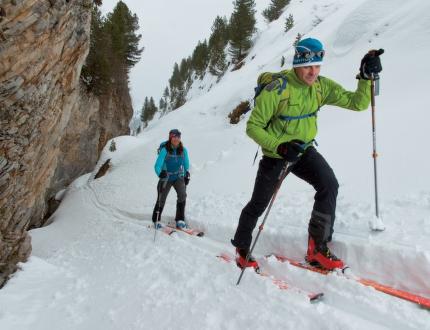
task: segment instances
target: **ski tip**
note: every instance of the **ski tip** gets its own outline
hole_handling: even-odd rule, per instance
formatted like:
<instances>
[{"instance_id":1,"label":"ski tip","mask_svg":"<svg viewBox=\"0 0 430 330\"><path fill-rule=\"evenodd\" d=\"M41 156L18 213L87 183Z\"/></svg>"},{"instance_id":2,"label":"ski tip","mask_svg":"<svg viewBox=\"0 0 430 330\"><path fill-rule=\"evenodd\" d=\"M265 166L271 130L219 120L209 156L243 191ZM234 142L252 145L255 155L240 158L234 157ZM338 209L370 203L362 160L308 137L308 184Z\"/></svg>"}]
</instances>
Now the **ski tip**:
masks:
<instances>
[{"instance_id":1,"label":"ski tip","mask_svg":"<svg viewBox=\"0 0 430 330\"><path fill-rule=\"evenodd\" d=\"M320 292L322 293L317 293L309 295L309 298L311 303L315 303L321 301L323 299L324 295L324 293Z\"/></svg>"},{"instance_id":2,"label":"ski tip","mask_svg":"<svg viewBox=\"0 0 430 330\"><path fill-rule=\"evenodd\" d=\"M385 231L385 227L381 228L371 228L371 231L374 232L381 232Z\"/></svg>"},{"instance_id":3,"label":"ski tip","mask_svg":"<svg viewBox=\"0 0 430 330\"><path fill-rule=\"evenodd\" d=\"M205 236L204 235L204 232L199 232L199 234L198 232L196 236L201 237Z\"/></svg>"}]
</instances>

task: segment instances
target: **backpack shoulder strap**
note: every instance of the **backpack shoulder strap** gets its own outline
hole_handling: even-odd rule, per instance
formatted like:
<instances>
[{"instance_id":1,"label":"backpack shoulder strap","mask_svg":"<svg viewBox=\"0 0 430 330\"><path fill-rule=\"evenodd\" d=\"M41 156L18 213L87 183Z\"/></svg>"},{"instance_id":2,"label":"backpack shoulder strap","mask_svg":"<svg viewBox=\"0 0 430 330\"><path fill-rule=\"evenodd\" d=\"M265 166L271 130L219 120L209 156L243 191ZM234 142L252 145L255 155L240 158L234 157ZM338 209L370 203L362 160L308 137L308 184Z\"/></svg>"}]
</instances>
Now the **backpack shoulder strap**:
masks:
<instances>
[{"instance_id":1,"label":"backpack shoulder strap","mask_svg":"<svg viewBox=\"0 0 430 330\"><path fill-rule=\"evenodd\" d=\"M285 75L284 75L280 78L277 80L281 79L282 81L281 85L278 91L278 95L284 94L283 95L282 102L287 102L289 98L289 90L287 89L288 81ZM281 112L281 108L279 105L274 114L273 117L277 117L280 113Z\"/></svg>"},{"instance_id":2,"label":"backpack shoulder strap","mask_svg":"<svg viewBox=\"0 0 430 330\"><path fill-rule=\"evenodd\" d=\"M157 154L159 154L162 149L165 148L168 141L163 141L165 142L160 143L159 147L157 149Z\"/></svg>"}]
</instances>

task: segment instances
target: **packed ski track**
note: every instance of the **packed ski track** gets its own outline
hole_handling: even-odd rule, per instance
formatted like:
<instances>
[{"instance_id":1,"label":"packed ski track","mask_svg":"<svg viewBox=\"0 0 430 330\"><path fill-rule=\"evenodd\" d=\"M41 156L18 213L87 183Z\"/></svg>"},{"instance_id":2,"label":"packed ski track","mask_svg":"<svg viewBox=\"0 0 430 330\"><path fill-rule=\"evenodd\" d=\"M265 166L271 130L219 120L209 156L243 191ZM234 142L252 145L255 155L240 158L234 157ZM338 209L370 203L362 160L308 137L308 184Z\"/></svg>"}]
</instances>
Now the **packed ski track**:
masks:
<instances>
[{"instance_id":1,"label":"packed ski track","mask_svg":"<svg viewBox=\"0 0 430 330\"><path fill-rule=\"evenodd\" d=\"M369 111L356 113L325 106L319 113L318 149L332 166L340 185L336 214L335 233L330 248L349 265L355 276L371 280L430 299L430 177L428 173L429 156L424 144L429 118L426 99L429 69L421 59L430 58L430 45L428 41L430 2L416 0L408 2L395 1L293 0L281 18L259 30L245 66L240 70L226 73L217 85L210 75L193 83L186 105L153 122L138 137L124 136L115 138L117 150L110 153L108 142L94 171L75 180L64 193L60 207L52 217L48 226L31 231L33 252L30 258L0 291L0 329L193 329L430 329L430 311L415 304L380 292L334 273L325 276L281 262L272 257L262 261L261 269L304 291L325 293L321 301L310 303L308 297L295 290L280 290L271 279L246 270L240 285L236 285L240 271L234 263L223 262L217 255L235 253L230 241L234 234L241 211L250 198L257 168L252 162L257 146L245 133L247 115L236 125L229 124L227 115L240 101L251 98L257 75L265 71L280 71L280 57L285 54L287 66L292 60L292 41L299 32L321 39L327 48L321 74L337 81L350 90L355 88L355 78L360 60L369 48L384 48L381 93L377 98L377 129L379 157L380 208L386 231L372 232L368 225L375 215L374 206L370 119ZM191 227L204 231L204 238L178 232L168 235L159 231L154 239L151 217L157 194L154 167L158 147L172 127L182 130L182 140L189 152L191 180L187 188L186 220ZM314 197L314 189L290 174L280 190L254 253L258 259L270 254L285 255L295 259L303 259L307 245L307 228ZM160 221L165 225L175 218L176 193L172 188ZM104 177L94 180L95 172L110 157L112 166ZM283 32L284 21L290 12L298 23L287 33Z\"/></svg>"},{"instance_id":2,"label":"packed ski track","mask_svg":"<svg viewBox=\"0 0 430 330\"><path fill-rule=\"evenodd\" d=\"M53 328L74 329L142 329L152 325L159 329L180 328L236 329L249 327L251 313L253 329L297 328L312 329L317 323L319 329L427 329L430 321L430 313L414 304L376 291L335 274L326 276L299 269L271 258L261 264L262 268L293 286L308 291L325 293L321 301L311 304L305 296L293 290L281 290L269 280L247 269L240 285L236 286L239 270L234 263L226 263L215 257L223 253L234 253L229 241L234 232L237 215L246 199L242 196L227 198L213 194L189 199L188 221L191 226L205 231L205 237L192 236L179 232L168 235L158 232L154 243L154 231L151 227L152 185L142 185L143 176L136 175L141 168L146 168L145 160L150 151L145 144L132 137L123 137L117 141L119 148L132 145L131 150L114 159L114 167L108 175L93 181L90 174L80 178L69 188L62 205L49 229L39 229L32 231L34 252L30 260L2 291L4 297L13 297L20 302L20 310L37 317L8 319L14 302L7 307L1 297L2 310L0 324L12 324L17 328L44 329L48 321ZM424 274L428 273L429 255L404 242L383 247L390 232L371 233L364 222L362 227L343 228L342 234L336 235L333 245L336 252L348 261L355 274L418 293L429 294ZM278 198L285 201L276 206L263 233L255 254L260 257L270 253L288 254L301 259L306 251L306 222L299 211L293 212L297 204L309 204L306 194L287 199L285 192ZM343 217L370 218L372 210L359 209L340 203ZM163 224L173 220L174 198L169 197L167 213L162 219ZM14 282L29 283L26 291L15 292ZM411 272L407 262L419 264L422 274ZM140 205L141 196L147 196L148 200Z\"/></svg>"}]
</instances>

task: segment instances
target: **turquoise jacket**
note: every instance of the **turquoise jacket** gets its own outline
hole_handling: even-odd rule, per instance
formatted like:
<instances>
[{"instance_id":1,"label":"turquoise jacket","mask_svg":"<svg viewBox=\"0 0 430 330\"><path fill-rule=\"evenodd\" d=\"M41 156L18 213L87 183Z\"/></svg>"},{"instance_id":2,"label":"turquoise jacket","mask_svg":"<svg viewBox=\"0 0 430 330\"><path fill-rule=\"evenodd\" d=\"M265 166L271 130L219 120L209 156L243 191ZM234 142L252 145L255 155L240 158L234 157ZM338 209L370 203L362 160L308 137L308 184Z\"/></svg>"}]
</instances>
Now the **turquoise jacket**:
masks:
<instances>
[{"instance_id":1,"label":"turquoise jacket","mask_svg":"<svg viewBox=\"0 0 430 330\"><path fill-rule=\"evenodd\" d=\"M161 148L154 166L155 171L158 177L162 170L166 171L168 176L168 181L172 182L177 180L178 178L186 176L184 175L189 169L189 159L187 150L184 146L182 155L177 154L177 149L175 148L173 149L173 153L168 153L167 149L163 146Z\"/></svg>"}]
</instances>

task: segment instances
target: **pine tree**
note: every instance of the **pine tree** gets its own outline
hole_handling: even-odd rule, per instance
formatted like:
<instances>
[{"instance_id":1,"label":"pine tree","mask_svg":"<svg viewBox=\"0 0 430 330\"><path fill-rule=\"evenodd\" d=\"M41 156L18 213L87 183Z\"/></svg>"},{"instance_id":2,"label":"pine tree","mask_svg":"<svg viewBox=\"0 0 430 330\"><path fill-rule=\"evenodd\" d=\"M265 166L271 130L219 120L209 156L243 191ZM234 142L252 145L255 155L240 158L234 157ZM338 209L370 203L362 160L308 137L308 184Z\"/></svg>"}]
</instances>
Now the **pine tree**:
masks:
<instances>
[{"instance_id":1,"label":"pine tree","mask_svg":"<svg viewBox=\"0 0 430 330\"><path fill-rule=\"evenodd\" d=\"M84 83L90 91L97 95L101 95L109 89L111 82L111 78L112 72L108 55L110 52L110 43L109 36L105 29L104 25L105 23L100 11L96 6L93 6L92 13L90 33L90 49L84 65L81 72L81 77Z\"/></svg>"},{"instance_id":2,"label":"pine tree","mask_svg":"<svg viewBox=\"0 0 430 330\"><path fill-rule=\"evenodd\" d=\"M159 103L159 109L161 113L162 114L163 114L165 110L166 104L163 98L164 97L160 98Z\"/></svg>"},{"instance_id":3,"label":"pine tree","mask_svg":"<svg viewBox=\"0 0 430 330\"><path fill-rule=\"evenodd\" d=\"M102 17L100 12L95 5L93 5L92 14L90 42L90 50L81 74L82 81L87 85L88 90L98 95L105 93L109 90L114 89L128 93L128 75L129 69L139 61L143 48L139 49L138 44L141 38L141 35L136 35L135 31L139 29L137 16L129 11L127 6L121 1L119 1L112 13L108 13L107 18Z\"/></svg>"},{"instance_id":4,"label":"pine tree","mask_svg":"<svg viewBox=\"0 0 430 330\"><path fill-rule=\"evenodd\" d=\"M164 96L166 102L167 99L170 95L168 87L166 87L163 93L163 98Z\"/></svg>"},{"instance_id":5,"label":"pine tree","mask_svg":"<svg viewBox=\"0 0 430 330\"><path fill-rule=\"evenodd\" d=\"M173 110L174 109L176 108L175 105L178 104L178 99L181 98L181 94L183 93L179 92L184 89L184 81L182 80L180 71L179 66L176 62L174 66L173 72L171 78L169 79L170 91L170 104Z\"/></svg>"},{"instance_id":6,"label":"pine tree","mask_svg":"<svg viewBox=\"0 0 430 330\"><path fill-rule=\"evenodd\" d=\"M142 36L135 33L139 28L138 19L137 14L132 14L125 3L119 0L112 13L107 14L107 26L111 36L112 48L113 53L121 60L120 64L125 65L127 71L139 61L143 48L139 48L139 42Z\"/></svg>"},{"instance_id":7,"label":"pine tree","mask_svg":"<svg viewBox=\"0 0 430 330\"><path fill-rule=\"evenodd\" d=\"M180 107L186 103L186 93L184 89L181 89L177 91L176 96L172 104L172 110L175 110Z\"/></svg>"},{"instance_id":8,"label":"pine tree","mask_svg":"<svg viewBox=\"0 0 430 330\"><path fill-rule=\"evenodd\" d=\"M303 35L299 33L298 33L293 44L294 47L297 47L297 45L300 41Z\"/></svg>"},{"instance_id":9,"label":"pine tree","mask_svg":"<svg viewBox=\"0 0 430 330\"><path fill-rule=\"evenodd\" d=\"M109 149L110 152L114 152L118 149L116 149L116 144L113 138L111 141L111 143Z\"/></svg>"},{"instance_id":10,"label":"pine tree","mask_svg":"<svg viewBox=\"0 0 430 330\"><path fill-rule=\"evenodd\" d=\"M283 11L283 10L290 2L290 0L271 0L271 3L268 8L263 11L262 14L266 19L269 23L273 21L278 19L281 15Z\"/></svg>"},{"instance_id":11,"label":"pine tree","mask_svg":"<svg viewBox=\"0 0 430 330\"><path fill-rule=\"evenodd\" d=\"M219 16L217 16L213 24L212 29L212 33L209 39L209 70L213 75L217 76L221 76L225 71L227 67L226 59L225 48L229 40L228 37L228 24L226 18L222 18Z\"/></svg>"},{"instance_id":12,"label":"pine tree","mask_svg":"<svg viewBox=\"0 0 430 330\"><path fill-rule=\"evenodd\" d=\"M141 112L141 120L144 124L145 128L147 125L147 123L153 119L155 114L158 110L158 109L155 104L153 97L147 98L149 97L145 97L144 105L143 106Z\"/></svg>"},{"instance_id":13,"label":"pine tree","mask_svg":"<svg viewBox=\"0 0 430 330\"><path fill-rule=\"evenodd\" d=\"M199 78L202 79L207 68L209 63L209 52L207 42L205 39L203 43L199 41L196 47L193 52L193 54L191 60L191 66L194 71Z\"/></svg>"},{"instance_id":14,"label":"pine tree","mask_svg":"<svg viewBox=\"0 0 430 330\"><path fill-rule=\"evenodd\" d=\"M292 14L288 14L290 15L286 18L285 27L285 32L288 32L294 25L294 21L293 16Z\"/></svg>"},{"instance_id":15,"label":"pine tree","mask_svg":"<svg viewBox=\"0 0 430 330\"><path fill-rule=\"evenodd\" d=\"M165 89L161 98L160 99L159 105L160 115L162 116L166 114L168 112L169 108L169 102L171 102L170 97L169 87L165 87Z\"/></svg>"},{"instance_id":16,"label":"pine tree","mask_svg":"<svg viewBox=\"0 0 430 330\"><path fill-rule=\"evenodd\" d=\"M145 123L147 118L146 115L149 104L149 102L148 97L145 97L144 104L142 107L141 111L141 115L140 117L142 122Z\"/></svg>"},{"instance_id":17,"label":"pine tree","mask_svg":"<svg viewBox=\"0 0 430 330\"><path fill-rule=\"evenodd\" d=\"M255 30L256 19L255 18L255 0L235 0L234 5L234 10L230 18L229 28L230 34L230 53L234 62L239 62L246 56L248 51L252 47L251 38Z\"/></svg>"},{"instance_id":18,"label":"pine tree","mask_svg":"<svg viewBox=\"0 0 430 330\"><path fill-rule=\"evenodd\" d=\"M186 83L191 79L191 57L184 59L183 58L179 67L179 73L182 83L183 86L188 90L186 87Z\"/></svg>"},{"instance_id":19,"label":"pine tree","mask_svg":"<svg viewBox=\"0 0 430 330\"><path fill-rule=\"evenodd\" d=\"M180 87L182 86L183 82L181 78L180 70L179 69L179 65L176 63L175 62L172 75L170 79L169 78L170 90L181 88Z\"/></svg>"}]
</instances>

